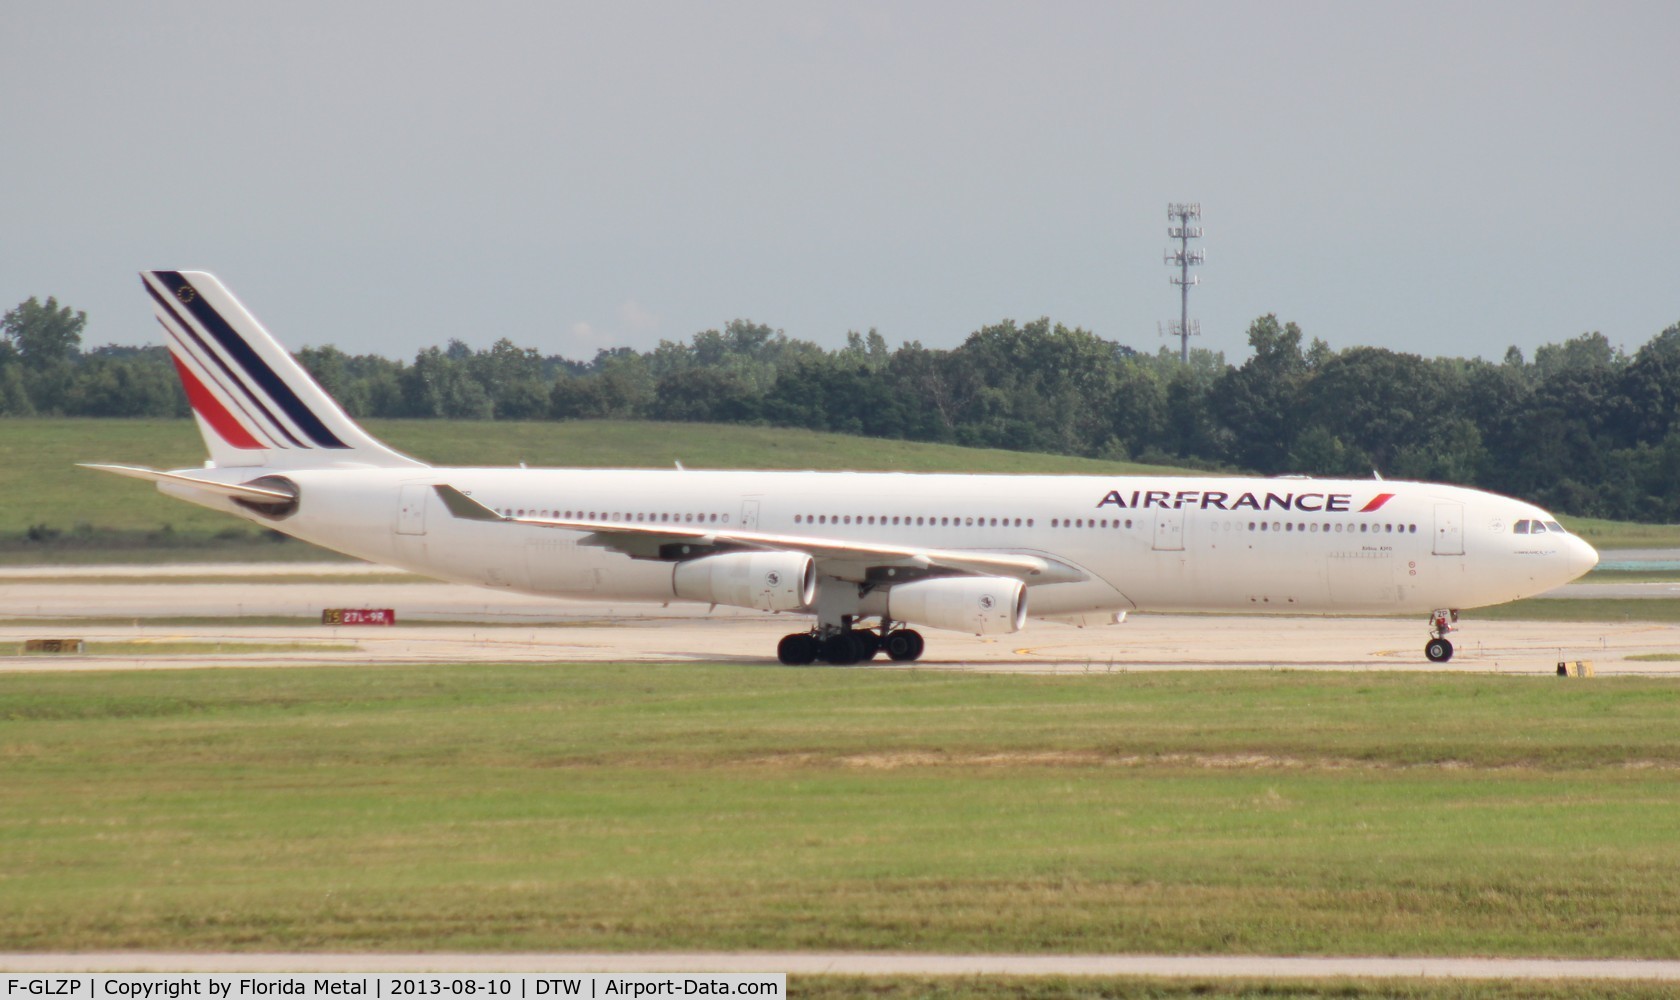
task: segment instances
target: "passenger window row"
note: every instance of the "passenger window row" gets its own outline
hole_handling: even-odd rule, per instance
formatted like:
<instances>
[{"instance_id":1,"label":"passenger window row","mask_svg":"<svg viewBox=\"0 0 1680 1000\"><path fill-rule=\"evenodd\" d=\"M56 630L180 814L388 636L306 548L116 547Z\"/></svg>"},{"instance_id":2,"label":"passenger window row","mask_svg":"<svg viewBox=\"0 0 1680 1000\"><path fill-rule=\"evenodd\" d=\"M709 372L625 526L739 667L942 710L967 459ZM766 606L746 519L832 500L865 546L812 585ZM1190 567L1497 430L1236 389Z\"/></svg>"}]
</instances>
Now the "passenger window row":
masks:
<instances>
[{"instance_id":1,"label":"passenger window row","mask_svg":"<svg viewBox=\"0 0 1680 1000\"><path fill-rule=\"evenodd\" d=\"M793 523L804 525L954 526L967 527L1034 527L1034 518L1008 517L804 514L795 514ZM730 515L717 513L619 512L549 509L499 508L497 512L505 516L633 523L706 524L730 524ZM1250 521L1245 524L1248 532L1354 533L1417 534L1418 526L1414 524L1360 522L1357 527L1348 522L1278 522ZM1057 528L1133 529L1133 519L1051 518L1050 527ZM1512 526L1515 534L1563 532L1561 525L1552 521L1519 520ZM1244 530L1243 522L1222 522L1224 531Z\"/></svg>"},{"instance_id":2,"label":"passenger window row","mask_svg":"<svg viewBox=\"0 0 1680 1000\"><path fill-rule=\"evenodd\" d=\"M1384 534L1417 534L1418 528L1417 524L1359 522L1356 530L1354 523L1334 522L1321 522L1308 522L1304 523L1284 522L1248 522L1246 530L1263 532L1272 531L1315 533L1321 531L1326 534L1334 532ZM1243 530L1239 524L1237 530Z\"/></svg>"},{"instance_id":3,"label":"passenger window row","mask_svg":"<svg viewBox=\"0 0 1680 1000\"><path fill-rule=\"evenodd\" d=\"M1246 530L1252 532L1276 532L1327 533L1336 532L1359 533L1416 534L1419 528L1414 524L1359 522L1358 527L1340 522L1314 522L1247 522ZM1052 519L1051 527L1107 527L1111 525L1131 529L1134 521L1087 519ZM1242 522L1222 522L1223 531L1244 530Z\"/></svg>"},{"instance_id":4,"label":"passenger window row","mask_svg":"<svg viewBox=\"0 0 1680 1000\"><path fill-rule=\"evenodd\" d=\"M794 524L812 525L847 524L890 526L927 526L1034 527L1034 518L951 516L863 515L813 514L795 514Z\"/></svg>"},{"instance_id":5,"label":"passenger window row","mask_svg":"<svg viewBox=\"0 0 1680 1000\"><path fill-rule=\"evenodd\" d=\"M687 512L683 513L613 512L602 511L531 509L500 508L497 512L504 516L527 517L550 519L600 521L615 521L627 523L729 524L729 514Z\"/></svg>"}]
</instances>

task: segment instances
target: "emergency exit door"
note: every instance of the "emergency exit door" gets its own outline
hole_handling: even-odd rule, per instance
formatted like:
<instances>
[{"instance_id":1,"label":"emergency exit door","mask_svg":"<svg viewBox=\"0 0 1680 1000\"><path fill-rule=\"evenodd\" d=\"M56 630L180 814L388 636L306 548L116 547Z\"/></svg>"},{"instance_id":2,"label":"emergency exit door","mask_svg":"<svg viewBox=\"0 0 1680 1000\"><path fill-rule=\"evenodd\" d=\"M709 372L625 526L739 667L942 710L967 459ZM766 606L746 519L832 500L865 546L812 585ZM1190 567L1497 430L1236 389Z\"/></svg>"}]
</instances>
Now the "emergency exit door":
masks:
<instances>
[{"instance_id":1,"label":"emergency exit door","mask_svg":"<svg viewBox=\"0 0 1680 1000\"><path fill-rule=\"evenodd\" d=\"M1160 551L1180 551L1184 549L1184 514L1183 510L1163 509L1156 511L1153 549Z\"/></svg>"}]
</instances>

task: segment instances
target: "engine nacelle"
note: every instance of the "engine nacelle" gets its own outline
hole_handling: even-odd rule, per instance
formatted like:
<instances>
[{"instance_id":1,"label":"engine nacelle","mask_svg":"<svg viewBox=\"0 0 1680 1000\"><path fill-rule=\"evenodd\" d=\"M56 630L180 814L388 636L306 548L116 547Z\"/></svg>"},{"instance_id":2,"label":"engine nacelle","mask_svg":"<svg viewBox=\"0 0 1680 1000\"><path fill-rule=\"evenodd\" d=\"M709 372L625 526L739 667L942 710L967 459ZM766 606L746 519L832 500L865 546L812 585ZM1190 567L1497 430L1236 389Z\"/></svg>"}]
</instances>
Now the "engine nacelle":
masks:
<instances>
[{"instance_id":1,"label":"engine nacelle","mask_svg":"<svg viewBox=\"0 0 1680 1000\"><path fill-rule=\"evenodd\" d=\"M673 569L673 591L678 598L708 603L770 611L798 611L810 606L815 597L816 581L814 563L809 555L793 552L735 552L707 556L679 563Z\"/></svg>"},{"instance_id":2,"label":"engine nacelle","mask_svg":"<svg viewBox=\"0 0 1680 1000\"><path fill-rule=\"evenodd\" d=\"M1027 609L1026 586L1014 578L983 576L934 578L893 585L886 596L887 616L894 620L980 635L1012 633L1023 627Z\"/></svg>"}]
</instances>

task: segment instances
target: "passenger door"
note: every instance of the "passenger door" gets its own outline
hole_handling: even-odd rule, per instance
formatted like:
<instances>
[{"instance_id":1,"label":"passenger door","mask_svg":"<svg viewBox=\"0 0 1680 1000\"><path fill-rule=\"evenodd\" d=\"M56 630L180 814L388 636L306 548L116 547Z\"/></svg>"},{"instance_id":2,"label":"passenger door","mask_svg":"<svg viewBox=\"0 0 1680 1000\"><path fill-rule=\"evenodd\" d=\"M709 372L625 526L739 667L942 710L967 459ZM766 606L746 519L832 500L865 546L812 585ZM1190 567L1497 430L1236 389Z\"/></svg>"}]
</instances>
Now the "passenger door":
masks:
<instances>
[{"instance_id":1,"label":"passenger door","mask_svg":"<svg viewBox=\"0 0 1680 1000\"><path fill-rule=\"evenodd\" d=\"M1435 508L1435 527L1433 552L1437 555L1464 555L1463 530L1464 505L1459 503L1436 503Z\"/></svg>"}]
</instances>

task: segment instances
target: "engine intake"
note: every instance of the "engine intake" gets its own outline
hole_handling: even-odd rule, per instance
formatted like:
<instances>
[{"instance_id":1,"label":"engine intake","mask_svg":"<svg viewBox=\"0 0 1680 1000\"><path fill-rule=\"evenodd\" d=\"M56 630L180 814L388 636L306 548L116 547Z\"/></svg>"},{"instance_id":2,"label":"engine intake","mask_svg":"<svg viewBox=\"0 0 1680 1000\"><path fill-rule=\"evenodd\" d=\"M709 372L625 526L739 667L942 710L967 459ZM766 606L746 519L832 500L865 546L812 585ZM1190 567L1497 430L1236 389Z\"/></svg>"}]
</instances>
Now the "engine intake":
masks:
<instances>
[{"instance_id":1,"label":"engine intake","mask_svg":"<svg viewBox=\"0 0 1680 1000\"><path fill-rule=\"evenodd\" d=\"M1027 610L1026 587L1021 581L1007 577L971 576L933 578L894 585L887 593L887 616L894 620L980 635L1013 633L1023 626Z\"/></svg>"},{"instance_id":2,"label":"engine intake","mask_svg":"<svg viewBox=\"0 0 1680 1000\"><path fill-rule=\"evenodd\" d=\"M809 607L815 598L816 580L814 562L809 555L793 552L734 552L707 556L676 564L673 571L673 592L681 599L770 611L798 611Z\"/></svg>"},{"instance_id":3,"label":"engine intake","mask_svg":"<svg viewBox=\"0 0 1680 1000\"><path fill-rule=\"evenodd\" d=\"M292 494L288 500L258 501L235 497L233 503L256 512L274 520L282 520L291 516L298 510L300 491L296 483L286 477L270 475L258 478L247 482L242 485Z\"/></svg>"}]
</instances>

